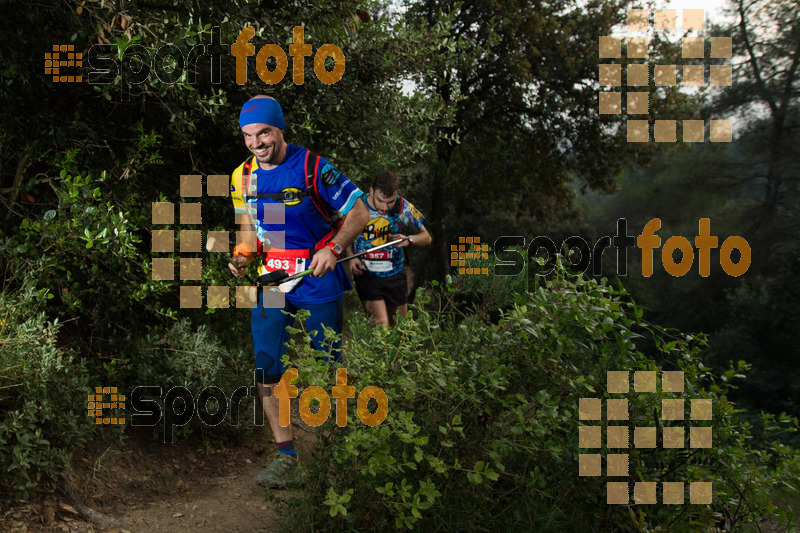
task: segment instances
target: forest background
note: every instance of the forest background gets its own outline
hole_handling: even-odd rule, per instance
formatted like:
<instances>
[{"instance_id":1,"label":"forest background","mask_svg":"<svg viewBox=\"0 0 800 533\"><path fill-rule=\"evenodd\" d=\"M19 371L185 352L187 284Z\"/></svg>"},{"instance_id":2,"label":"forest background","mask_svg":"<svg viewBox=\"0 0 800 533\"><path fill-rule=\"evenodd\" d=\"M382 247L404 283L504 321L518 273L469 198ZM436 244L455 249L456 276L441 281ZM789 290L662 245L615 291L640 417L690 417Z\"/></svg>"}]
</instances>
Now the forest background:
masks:
<instances>
[{"instance_id":1,"label":"forest background","mask_svg":"<svg viewBox=\"0 0 800 533\"><path fill-rule=\"evenodd\" d=\"M594 297L584 284L600 287L609 299L631 308L641 340L621 348L619 360L573 346L576 367L552 368L570 391L550 392L560 421L576 420L577 398L605 388L599 376L615 361L632 369L692 366L697 387L748 411L722 416L716 431L761 437L719 442L719 462L745 457L764 467L763 497L746 520L722 496L713 508L689 512L679 520L716 520L724 526L780 512L769 505L797 442L788 434L777 440L763 436L799 414L798 303L798 83L800 56L800 10L796 1L734 1L728 6L730 23L704 25L704 58L684 60L680 32L649 31L648 57L633 60L624 37L619 57L599 59L600 36L624 35L627 8L660 8L627 2L419 1L402 4L348 0L308 2L44 1L33 4L2 3L0 22L0 270L3 279L0 300L0 447L3 451L2 489L23 498L68 467L71 448L82 440L110 437L91 425L82 402L94 385L114 382L124 389L146 382L222 387L237 382L250 371L247 319L236 310L180 309L177 282L152 280L152 257L182 258L177 230L174 254L153 254L151 240L153 202L194 202L180 194L180 175L227 175L248 155L237 128L238 109L250 96L267 93L281 101L287 121L286 139L321 153L366 191L375 173L388 168L400 174L403 193L426 215L435 245L412 253L411 264L420 293L419 319L437 311L445 331L457 338L465 322L498 328L535 311L510 293L533 295L546 290L542 305L556 305L558 290L573 291L584 305ZM752 249L751 266L743 276L728 276L712 249L710 276L700 276L696 265L680 278L665 273L656 249L654 275L642 277L639 252L629 251L626 275L620 276L615 257L606 252L601 276L574 277L574 268L537 279L530 265L516 277L459 275L451 265L451 247L461 237L477 237L491 247L500 236L549 237L556 243L581 235L591 246L604 235L615 235L621 217L635 237L651 218L660 218L662 243L675 234L694 240L700 218L710 218L712 235L745 237ZM306 57L303 85L293 82L292 61L282 82L270 86L259 80L255 56L248 58L248 83L236 83L234 57L222 51L217 67L209 55L174 71L175 49L188 59L197 45L232 44L246 25L255 27L255 52L272 43L288 52L297 25L314 51L327 42L340 47L346 59L345 73L334 85L319 82L312 57ZM651 142L628 143L625 112L600 114L599 93L625 93L622 83L602 86L600 63L620 65L623 79L629 64L678 65L676 85L646 84ZM409 527L458 507L420 476L415 490L385 512L397 527ZM54 45L71 45L83 55L82 82L52 82L44 62ZM203 230L233 231L229 199L202 198ZM532 495L540 490L542 470L509 440L523 474L509 484ZM515 511L523 524L546 514L550 528L571 516L569 504L546 512L524 497ZM564 454L571 487L577 484L577 430L550 443L549 454ZM634 527L634 517L606 508L602 485L588 485L598 514L621 528ZM359 499L347 491L351 478L323 493L331 521L342 518L337 506ZM235 286L223 264L204 256L201 284ZM471 474L470 488L493 481L479 455L467 473L455 457L452 473ZM111 52L108 75L87 76L95 44ZM652 142L655 120L677 120L677 142ZM487 490L481 509L486 520L516 492ZM682 143L682 120L704 120L704 143ZM732 120L732 142L709 142L709 120ZM710 65L732 65L731 86L710 87ZM710 57L710 36L731 37L732 59ZM704 65L704 85L685 88L681 65ZM471 429L512 423L488 408ZM587 307L580 320L604 322L609 302ZM639 520L672 524L676 515L661 507ZM542 436L522 407L523 435ZM537 354L539 338L520 348L520 358ZM559 340L564 332L542 320L543 333ZM206 439L234 437L186 425ZM486 441L486 451L498 465L505 456ZM358 515L349 505L351 527L365 527ZM685 468L693 467L690 457L674 457ZM536 397L532 381L519 391ZM565 352L543 352L555 363ZM598 324L596 334L618 334ZM647 467L670 472L672 463ZM739 501L745 495L731 488L729 496ZM435 423L443 436L451 425ZM549 403L539 395L537 410Z\"/></svg>"}]
</instances>

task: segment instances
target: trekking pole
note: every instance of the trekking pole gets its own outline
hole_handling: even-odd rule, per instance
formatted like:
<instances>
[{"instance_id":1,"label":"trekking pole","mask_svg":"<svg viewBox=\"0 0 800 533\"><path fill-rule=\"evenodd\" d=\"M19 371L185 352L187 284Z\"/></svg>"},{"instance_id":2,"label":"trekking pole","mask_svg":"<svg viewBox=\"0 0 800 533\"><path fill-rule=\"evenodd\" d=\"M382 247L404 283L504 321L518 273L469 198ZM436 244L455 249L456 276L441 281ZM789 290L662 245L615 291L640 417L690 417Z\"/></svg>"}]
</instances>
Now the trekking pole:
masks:
<instances>
[{"instance_id":1,"label":"trekking pole","mask_svg":"<svg viewBox=\"0 0 800 533\"><path fill-rule=\"evenodd\" d=\"M263 285L267 286L278 285L301 278L313 273L314 269L308 269L290 276L285 270L279 270L263 275L259 278L259 282ZM407 236L363 251L341 259L337 260L336 265L388 247L396 245L411 238Z\"/></svg>"},{"instance_id":2,"label":"trekking pole","mask_svg":"<svg viewBox=\"0 0 800 533\"><path fill-rule=\"evenodd\" d=\"M230 264L234 266L238 271L239 267L233 259L227 253L223 252L216 252L212 250L215 246L216 242L216 237L209 237L206 244L206 249L209 253L213 253L217 254L226 260ZM249 274L245 274L245 278L253 285L257 285L257 283Z\"/></svg>"}]
</instances>

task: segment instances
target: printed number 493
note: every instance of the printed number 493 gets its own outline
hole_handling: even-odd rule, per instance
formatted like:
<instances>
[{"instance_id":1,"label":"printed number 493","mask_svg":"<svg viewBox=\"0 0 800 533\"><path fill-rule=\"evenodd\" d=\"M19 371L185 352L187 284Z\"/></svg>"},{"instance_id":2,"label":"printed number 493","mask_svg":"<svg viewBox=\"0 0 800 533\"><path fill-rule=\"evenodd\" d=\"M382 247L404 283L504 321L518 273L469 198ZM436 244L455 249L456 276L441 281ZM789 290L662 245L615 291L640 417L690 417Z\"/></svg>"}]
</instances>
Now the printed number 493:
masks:
<instances>
[{"instance_id":1,"label":"printed number 493","mask_svg":"<svg viewBox=\"0 0 800 533\"><path fill-rule=\"evenodd\" d=\"M270 259L267 262L267 267L277 269L282 269L287 270L290 266L288 260Z\"/></svg>"}]
</instances>

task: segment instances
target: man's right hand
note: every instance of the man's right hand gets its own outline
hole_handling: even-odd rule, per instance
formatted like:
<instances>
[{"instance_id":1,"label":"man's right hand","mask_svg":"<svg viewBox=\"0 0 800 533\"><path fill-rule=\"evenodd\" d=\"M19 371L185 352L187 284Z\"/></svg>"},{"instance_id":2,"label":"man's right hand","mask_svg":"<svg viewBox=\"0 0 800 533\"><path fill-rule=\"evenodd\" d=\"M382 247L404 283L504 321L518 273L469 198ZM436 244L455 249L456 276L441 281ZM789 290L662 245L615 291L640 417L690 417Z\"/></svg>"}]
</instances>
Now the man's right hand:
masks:
<instances>
[{"instance_id":1,"label":"man's right hand","mask_svg":"<svg viewBox=\"0 0 800 533\"><path fill-rule=\"evenodd\" d=\"M350 265L351 271L354 276L358 276L362 275L365 270L364 266L362 262L359 258L355 258L350 261Z\"/></svg>"},{"instance_id":2,"label":"man's right hand","mask_svg":"<svg viewBox=\"0 0 800 533\"><path fill-rule=\"evenodd\" d=\"M238 255L233 258L233 261L237 264L235 266L229 262L228 265L229 269L233 275L237 278L245 276L247 271L244 267L246 265L250 262L247 256L243 255Z\"/></svg>"}]
</instances>

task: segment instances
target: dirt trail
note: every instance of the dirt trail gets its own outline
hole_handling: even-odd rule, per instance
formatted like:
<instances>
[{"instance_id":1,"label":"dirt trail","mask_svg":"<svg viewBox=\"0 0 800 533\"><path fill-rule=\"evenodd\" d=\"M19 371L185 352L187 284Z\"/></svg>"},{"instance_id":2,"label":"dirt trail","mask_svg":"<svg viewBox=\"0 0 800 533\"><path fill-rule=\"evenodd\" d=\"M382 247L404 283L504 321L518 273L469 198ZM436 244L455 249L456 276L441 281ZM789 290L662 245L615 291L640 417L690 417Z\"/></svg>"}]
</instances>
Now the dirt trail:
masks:
<instances>
[{"instance_id":1,"label":"dirt trail","mask_svg":"<svg viewBox=\"0 0 800 533\"><path fill-rule=\"evenodd\" d=\"M281 493L273 493L273 501L264 502L264 490L253 483L253 475L265 466L275 448L269 430L264 426L240 444L209 450L201 444L178 441L174 444L159 444L140 435L116 444L93 443L87 449L76 452L73 458L73 473L68 476L84 504L117 521L115 526L105 527L83 520L65 498L54 492L38 495L29 502L18 503L0 502L0 532L27 533L145 532L230 531L264 532L276 530L274 498ZM313 438L309 427L295 427L296 444L302 457L310 457L310 449Z\"/></svg>"}]
</instances>

